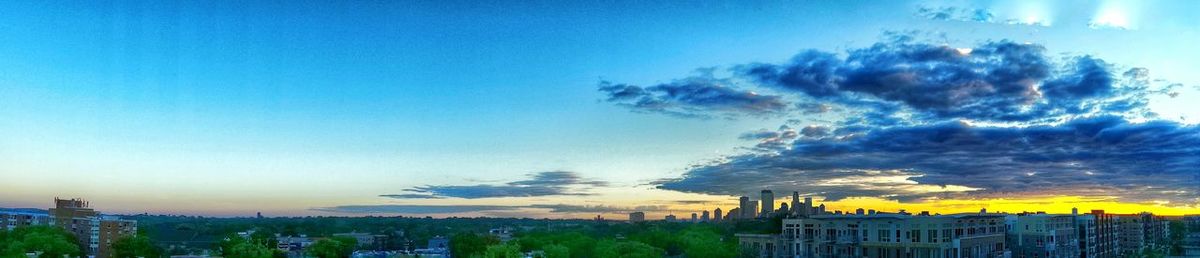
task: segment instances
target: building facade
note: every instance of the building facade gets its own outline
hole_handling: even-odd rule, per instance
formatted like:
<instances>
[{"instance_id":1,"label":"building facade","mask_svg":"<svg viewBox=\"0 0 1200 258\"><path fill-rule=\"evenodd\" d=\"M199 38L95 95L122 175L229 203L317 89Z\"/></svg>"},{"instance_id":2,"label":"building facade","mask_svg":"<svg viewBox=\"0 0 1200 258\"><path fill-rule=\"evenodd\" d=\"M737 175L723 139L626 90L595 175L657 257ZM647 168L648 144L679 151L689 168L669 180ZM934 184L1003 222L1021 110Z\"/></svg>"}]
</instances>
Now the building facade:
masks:
<instances>
[{"instance_id":1,"label":"building facade","mask_svg":"<svg viewBox=\"0 0 1200 258\"><path fill-rule=\"evenodd\" d=\"M1011 215L1006 218L1006 223L1008 227L1007 240L1013 258L1058 258L1079 257L1080 253L1078 233L1075 228L1075 215L1055 214L1029 214Z\"/></svg>"},{"instance_id":2,"label":"building facade","mask_svg":"<svg viewBox=\"0 0 1200 258\"><path fill-rule=\"evenodd\" d=\"M760 203L761 209L759 213L763 217L770 216L770 214L774 212L774 196L772 190L761 190L761 196Z\"/></svg>"},{"instance_id":3,"label":"building facade","mask_svg":"<svg viewBox=\"0 0 1200 258\"><path fill-rule=\"evenodd\" d=\"M894 214L877 214L873 215L819 215L796 219L784 219L782 241L786 246L782 247L787 257L865 257L888 258L968 258L986 257L999 258L1005 256L1005 237L1004 216L995 214L970 214L917 216Z\"/></svg>"},{"instance_id":4,"label":"building facade","mask_svg":"<svg viewBox=\"0 0 1200 258\"><path fill-rule=\"evenodd\" d=\"M105 258L111 255L111 244L122 237L135 235L137 231L137 222L133 220L127 220L114 216L103 215L91 208L87 202L81 199L61 199L55 198L55 207L50 209L45 213L30 211L13 212L9 211L0 211L0 222L9 230L24 226L45 225L59 226L76 237L77 243L88 257L96 257Z\"/></svg>"},{"instance_id":5,"label":"building facade","mask_svg":"<svg viewBox=\"0 0 1200 258\"><path fill-rule=\"evenodd\" d=\"M33 211L13 210L0 210L0 226L2 226L8 230L11 230L19 227L43 225L54 225L54 221L52 217L47 214Z\"/></svg>"},{"instance_id":6,"label":"building facade","mask_svg":"<svg viewBox=\"0 0 1200 258\"><path fill-rule=\"evenodd\" d=\"M645 213L643 212L633 212L629 214L629 222L640 222L645 221Z\"/></svg>"}]
</instances>

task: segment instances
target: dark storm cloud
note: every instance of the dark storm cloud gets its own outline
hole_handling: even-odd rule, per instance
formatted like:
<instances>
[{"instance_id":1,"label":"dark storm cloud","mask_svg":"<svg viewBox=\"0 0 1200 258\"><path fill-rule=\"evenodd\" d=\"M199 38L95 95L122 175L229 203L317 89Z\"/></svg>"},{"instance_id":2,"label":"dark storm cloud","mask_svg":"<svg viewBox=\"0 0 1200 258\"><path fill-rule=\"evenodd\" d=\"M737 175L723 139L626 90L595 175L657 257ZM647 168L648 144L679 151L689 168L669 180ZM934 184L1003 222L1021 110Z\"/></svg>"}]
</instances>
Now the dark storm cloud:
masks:
<instances>
[{"instance_id":1,"label":"dark storm cloud","mask_svg":"<svg viewBox=\"0 0 1200 258\"><path fill-rule=\"evenodd\" d=\"M1195 126L1162 121L1139 123L1131 123L1120 117L1105 116L1077 119L1064 124L1021 127L995 127L973 126L952 122L918 126L874 129L859 137L835 138L801 138L796 140L790 150L775 154L758 154L735 157L726 162L692 169L679 178L660 182L660 188L689 192L738 195L754 189L771 188L785 190L798 189L807 193L836 199L851 196L868 196L907 200L936 196L954 196L1014 193L1078 194L1116 196L1127 201L1167 200L1176 203L1196 203L1200 173L1200 130Z\"/></svg>"},{"instance_id":2,"label":"dark storm cloud","mask_svg":"<svg viewBox=\"0 0 1200 258\"><path fill-rule=\"evenodd\" d=\"M369 214L373 213L390 214L439 214L456 213L517 210L522 206L504 206L482 205L345 205L343 206L313 208L312 210L318 211L342 213L358 213Z\"/></svg>"},{"instance_id":3,"label":"dark storm cloud","mask_svg":"<svg viewBox=\"0 0 1200 258\"><path fill-rule=\"evenodd\" d=\"M448 197L472 199L481 198L516 197L550 196L569 195L590 195L584 191L591 187L601 187L609 185L604 181L584 179L574 172L562 171L552 171L533 174L532 178L496 185L483 184L475 185L426 185L404 190L411 193L382 195L384 197L404 199L409 198L439 198Z\"/></svg>"},{"instance_id":4,"label":"dark storm cloud","mask_svg":"<svg viewBox=\"0 0 1200 258\"><path fill-rule=\"evenodd\" d=\"M761 116L766 115L779 114L786 110L788 104L778 96L759 94L729 87L727 81L706 77L693 77L662 84L646 87L624 84L615 84L608 82L601 82L598 89L607 95L606 101L627 107L637 112L662 113L680 117L703 118L711 118L716 116L733 117L744 115Z\"/></svg>"},{"instance_id":5,"label":"dark storm cloud","mask_svg":"<svg viewBox=\"0 0 1200 258\"><path fill-rule=\"evenodd\" d=\"M833 54L812 50L803 52L784 64L752 64L739 66L736 70L744 77L766 86L795 91L813 99L866 110L879 121L887 122L890 114L906 110L921 119L965 119L1006 122L1035 120L1094 113L1100 108L1097 101L1122 97L1129 92L1120 90L1132 82L1134 75L1115 75L1110 64L1089 56L1073 57L1071 62L1059 63L1047 56L1043 46L1002 41L986 43L968 49L899 40L848 51L846 58L842 59ZM1128 109L1141 109L1142 105L1129 105Z\"/></svg>"},{"instance_id":6,"label":"dark storm cloud","mask_svg":"<svg viewBox=\"0 0 1200 258\"><path fill-rule=\"evenodd\" d=\"M752 152L690 167L681 177L653 182L665 190L742 196L764 188L822 196L832 199L860 196L908 201L932 198L969 198L1007 195L1044 195L1063 194L1118 198L1127 201L1164 200L1183 204L1200 202L1200 137L1196 126L1161 120L1148 109L1150 95L1170 95L1178 86L1154 87L1168 82L1151 79L1145 68L1124 68L1090 55L1049 56L1041 45L1006 41L986 42L963 48L920 42L902 33L868 47L848 50L842 54L806 49L784 63L756 63L733 66L730 79L777 91L783 98L806 104L795 105L798 114L811 115L834 111L845 118L838 121L826 121L817 126L793 119L781 130L761 130L743 134L738 138L759 141ZM784 129L793 133L785 137Z\"/></svg>"}]
</instances>

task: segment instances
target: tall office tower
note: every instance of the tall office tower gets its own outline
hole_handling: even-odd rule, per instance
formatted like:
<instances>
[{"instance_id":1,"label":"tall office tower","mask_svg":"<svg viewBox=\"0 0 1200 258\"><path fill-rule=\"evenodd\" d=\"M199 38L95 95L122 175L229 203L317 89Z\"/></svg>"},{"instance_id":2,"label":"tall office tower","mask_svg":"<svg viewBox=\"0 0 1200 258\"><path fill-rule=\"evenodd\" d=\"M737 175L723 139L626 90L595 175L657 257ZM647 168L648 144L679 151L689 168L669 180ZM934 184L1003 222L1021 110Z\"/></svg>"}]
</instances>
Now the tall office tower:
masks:
<instances>
[{"instance_id":1,"label":"tall office tower","mask_svg":"<svg viewBox=\"0 0 1200 258\"><path fill-rule=\"evenodd\" d=\"M747 210L743 211L743 215L746 215L741 219L753 219L757 218L758 214L757 215L758 207L758 202L754 202L752 201L748 203L748 205Z\"/></svg>"},{"instance_id":2,"label":"tall office tower","mask_svg":"<svg viewBox=\"0 0 1200 258\"><path fill-rule=\"evenodd\" d=\"M754 214L756 210L752 206L751 208L752 201L750 201L749 197L745 196L741 196L739 199L739 206L738 208L740 212L737 216L738 219L743 219L754 218Z\"/></svg>"},{"instance_id":3,"label":"tall office tower","mask_svg":"<svg viewBox=\"0 0 1200 258\"><path fill-rule=\"evenodd\" d=\"M824 215L826 211L825 205L823 204L822 204L818 206L816 213L818 215Z\"/></svg>"},{"instance_id":4,"label":"tall office tower","mask_svg":"<svg viewBox=\"0 0 1200 258\"><path fill-rule=\"evenodd\" d=\"M788 214L789 212L789 206L787 202L781 202L779 210L778 209L779 214Z\"/></svg>"},{"instance_id":5,"label":"tall office tower","mask_svg":"<svg viewBox=\"0 0 1200 258\"><path fill-rule=\"evenodd\" d=\"M862 208L857 208L855 212L856 215L864 215L865 213L864 209Z\"/></svg>"},{"instance_id":6,"label":"tall office tower","mask_svg":"<svg viewBox=\"0 0 1200 258\"><path fill-rule=\"evenodd\" d=\"M757 212L760 214L764 217L770 216L770 212L775 212L775 193L769 190L762 190L762 199L758 200L758 202L762 203L762 210Z\"/></svg>"},{"instance_id":7,"label":"tall office tower","mask_svg":"<svg viewBox=\"0 0 1200 258\"><path fill-rule=\"evenodd\" d=\"M717 208L715 208L713 212L713 220L714 222L718 222L722 221L723 216L722 211L719 207Z\"/></svg>"},{"instance_id":8,"label":"tall office tower","mask_svg":"<svg viewBox=\"0 0 1200 258\"><path fill-rule=\"evenodd\" d=\"M700 221L703 222L708 222L710 219L710 215L709 211L705 210L706 211L702 211L702 213Z\"/></svg>"},{"instance_id":9,"label":"tall office tower","mask_svg":"<svg viewBox=\"0 0 1200 258\"><path fill-rule=\"evenodd\" d=\"M798 191L794 191L792 195L792 200L790 205L791 209L790 213L794 215L799 215L800 203L799 195Z\"/></svg>"},{"instance_id":10,"label":"tall office tower","mask_svg":"<svg viewBox=\"0 0 1200 258\"><path fill-rule=\"evenodd\" d=\"M696 213L691 213L691 217L690 222L694 223L698 222L698 214Z\"/></svg>"},{"instance_id":11,"label":"tall office tower","mask_svg":"<svg viewBox=\"0 0 1200 258\"><path fill-rule=\"evenodd\" d=\"M805 197L804 200L804 207L801 211L801 215L809 215L813 213L813 202L811 197Z\"/></svg>"},{"instance_id":12,"label":"tall office tower","mask_svg":"<svg viewBox=\"0 0 1200 258\"><path fill-rule=\"evenodd\" d=\"M761 209L760 214L765 217L770 215L774 210L774 196L772 190L761 190L761 200L760 198L761 205Z\"/></svg>"}]
</instances>

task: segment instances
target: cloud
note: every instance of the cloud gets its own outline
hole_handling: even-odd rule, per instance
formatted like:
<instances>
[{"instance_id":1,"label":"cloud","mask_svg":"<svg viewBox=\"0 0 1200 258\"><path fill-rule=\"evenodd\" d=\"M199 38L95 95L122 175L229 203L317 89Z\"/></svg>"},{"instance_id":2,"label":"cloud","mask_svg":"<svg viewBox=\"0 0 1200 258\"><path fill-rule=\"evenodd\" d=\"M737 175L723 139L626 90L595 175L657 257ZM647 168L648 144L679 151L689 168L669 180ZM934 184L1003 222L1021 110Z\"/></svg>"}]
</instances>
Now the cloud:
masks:
<instances>
[{"instance_id":1,"label":"cloud","mask_svg":"<svg viewBox=\"0 0 1200 258\"><path fill-rule=\"evenodd\" d=\"M894 125L910 119L931 120L971 119L976 121L1013 122L1060 119L1068 116L1089 115L1111 111L1131 112L1144 110L1145 106L1132 91L1142 86L1133 74L1115 74L1113 66L1091 56L1068 57L1069 62L1059 62L1045 54L1045 49L1039 45L1005 41L989 42L968 48L957 48L900 39L876 44L870 47L850 50L844 59L834 54L815 50L804 51L783 64L756 63L738 66L735 70L741 77L765 86L793 91L816 101L823 101L859 110L865 118L862 122L880 125ZM1113 99L1130 99L1124 106L1104 106ZM911 115L901 119L897 115Z\"/></svg>"},{"instance_id":2,"label":"cloud","mask_svg":"<svg viewBox=\"0 0 1200 258\"><path fill-rule=\"evenodd\" d=\"M970 8L949 6L939 7L919 6L915 13L916 16L932 20L941 21L974 22L979 23L1017 25L1036 26L1045 27L1050 26L1050 22L1044 17L1031 16L1017 17L1012 17L1005 19L998 19L996 13L991 10L982 8Z\"/></svg>"},{"instance_id":3,"label":"cloud","mask_svg":"<svg viewBox=\"0 0 1200 258\"><path fill-rule=\"evenodd\" d=\"M638 211L646 212L647 211L669 211L668 206L653 205L629 207L598 205L580 205L558 204L535 204L528 206L529 208L548 209L554 213L626 213Z\"/></svg>"},{"instance_id":4,"label":"cloud","mask_svg":"<svg viewBox=\"0 0 1200 258\"><path fill-rule=\"evenodd\" d=\"M760 142L755 147L765 150L773 150L785 147L786 144L799 135L797 131L786 125L782 125L775 131L764 129L744 133L738 137L739 139L746 140L751 140Z\"/></svg>"},{"instance_id":5,"label":"cloud","mask_svg":"<svg viewBox=\"0 0 1200 258\"><path fill-rule=\"evenodd\" d=\"M660 205L632 206L588 205L554 204L533 204L531 205L505 206L499 205L349 205L315 208L310 210L318 211L340 213L367 214L441 214L472 213L477 212L491 214L506 214L516 217L528 217L531 213L528 209L536 209L547 210L551 213L624 213L639 211L645 212L664 211L671 211L668 206Z\"/></svg>"},{"instance_id":6,"label":"cloud","mask_svg":"<svg viewBox=\"0 0 1200 258\"><path fill-rule=\"evenodd\" d=\"M390 214L436 214L459 213L493 211L502 211L515 210L523 207L519 206L472 205L346 205L333 207L313 208L312 210L319 211L341 213L350 213L371 214L375 213Z\"/></svg>"},{"instance_id":7,"label":"cloud","mask_svg":"<svg viewBox=\"0 0 1200 258\"><path fill-rule=\"evenodd\" d=\"M384 197L403 199L425 199L449 197L470 199L485 198L520 197L549 196L578 195L590 195L584 191L592 187L603 187L609 184L604 181L584 179L574 172L564 171L550 171L532 174L530 179L515 181L497 185L484 184L474 185L429 185L413 187L404 191L410 193L380 195Z\"/></svg>"},{"instance_id":8,"label":"cloud","mask_svg":"<svg viewBox=\"0 0 1200 258\"><path fill-rule=\"evenodd\" d=\"M963 21L970 22L995 23L995 14L986 9L961 8L957 7L934 7L920 6L916 12L917 16L929 19L943 21Z\"/></svg>"},{"instance_id":9,"label":"cloud","mask_svg":"<svg viewBox=\"0 0 1200 258\"><path fill-rule=\"evenodd\" d=\"M443 197L431 195L423 194L386 194L384 195L378 195L381 197L393 198L398 199L442 199Z\"/></svg>"},{"instance_id":10,"label":"cloud","mask_svg":"<svg viewBox=\"0 0 1200 258\"><path fill-rule=\"evenodd\" d=\"M798 138L789 150L773 154L750 154L732 158L725 162L690 169L682 177L658 182L662 189L713 194L740 195L757 189L804 190L809 194L834 199L856 196L866 196L902 200L915 200L933 197L964 197L1007 194L1044 194L1114 196L1126 201L1164 200L1183 204L1200 202L1200 188L1195 184L1200 178L1200 127L1165 121L1135 123L1113 116L1078 118L1061 124L1020 127L974 126L957 122L890 128L875 128L860 136L837 138Z\"/></svg>"},{"instance_id":11,"label":"cloud","mask_svg":"<svg viewBox=\"0 0 1200 258\"><path fill-rule=\"evenodd\" d=\"M615 84L608 82L601 82L598 89L607 95L606 101L626 107L636 112L659 113L680 117L691 118L736 117L745 115L762 116L781 114L787 109L788 103L778 96L760 94L729 87L730 82L706 76L692 77L647 87L625 84Z\"/></svg>"},{"instance_id":12,"label":"cloud","mask_svg":"<svg viewBox=\"0 0 1200 258\"><path fill-rule=\"evenodd\" d=\"M744 87L770 88L784 99L804 103L786 115L808 115L837 111L844 119L803 126L798 118L778 130L759 130L740 135L739 139L759 141L753 151L689 167L682 176L653 182L663 189L721 195L747 195L764 188L786 192L794 190L831 199L861 196L907 201L1013 195L1076 195L1119 199L1123 201L1168 201L1175 204L1200 203L1200 130L1195 126L1160 119L1148 109L1150 95L1168 95L1181 86L1150 78L1147 68L1126 68L1089 55L1049 56L1042 45L1004 41L994 41L959 47L921 42L901 34L867 47L850 49L843 54L805 49L785 63L754 63L732 66L729 81L740 81Z\"/></svg>"}]
</instances>

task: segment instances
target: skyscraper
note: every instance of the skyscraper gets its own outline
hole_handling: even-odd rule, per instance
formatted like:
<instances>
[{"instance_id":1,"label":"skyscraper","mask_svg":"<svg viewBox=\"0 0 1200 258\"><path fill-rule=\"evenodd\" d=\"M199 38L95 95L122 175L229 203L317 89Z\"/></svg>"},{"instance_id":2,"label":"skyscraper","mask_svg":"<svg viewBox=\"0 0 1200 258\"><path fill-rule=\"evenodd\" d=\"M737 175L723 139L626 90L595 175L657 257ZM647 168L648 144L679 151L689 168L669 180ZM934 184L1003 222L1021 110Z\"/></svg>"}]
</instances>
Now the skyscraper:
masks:
<instances>
[{"instance_id":1,"label":"skyscraper","mask_svg":"<svg viewBox=\"0 0 1200 258\"><path fill-rule=\"evenodd\" d=\"M702 211L702 213L700 221L703 222L708 222L710 219L710 215L709 211L705 210L706 211Z\"/></svg>"},{"instance_id":2,"label":"skyscraper","mask_svg":"<svg viewBox=\"0 0 1200 258\"><path fill-rule=\"evenodd\" d=\"M691 217L690 222L694 223L698 222L698 214L696 213L691 213Z\"/></svg>"},{"instance_id":3,"label":"skyscraper","mask_svg":"<svg viewBox=\"0 0 1200 258\"><path fill-rule=\"evenodd\" d=\"M772 190L761 190L761 200L760 198L761 205L761 209L760 214L763 216L769 216L774 210L774 196Z\"/></svg>"},{"instance_id":4,"label":"skyscraper","mask_svg":"<svg viewBox=\"0 0 1200 258\"><path fill-rule=\"evenodd\" d=\"M722 221L723 216L722 209L718 207L719 208L715 208L713 212L713 220L714 222L718 222Z\"/></svg>"},{"instance_id":5,"label":"skyscraper","mask_svg":"<svg viewBox=\"0 0 1200 258\"><path fill-rule=\"evenodd\" d=\"M799 210L801 209L799 195L798 191L794 191L792 195L792 201L790 205L791 209L790 213L795 215L799 215Z\"/></svg>"},{"instance_id":6,"label":"skyscraper","mask_svg":"<svg viewBox=\"0 0 1200 258\"><path fill-rule=\"evenodd\" d=\"M745 196L739 197L739 210L740 212L737 216L738 219L751 219L756 217L756 206L754 202L750 201L749 197Z\"/></svg>"},{"instance_id":7,"label":"skyscraper","mask_svg":"<svg viewBox=\"0 0 1200 258\"><path fill-rule=\"evenodd\" d=\"M800 215L804 215L806 216L812 214L813 209L813 205L812 198L810 197L805 197L804 200L803 208Z\"/></svg>"}]
</instances>

